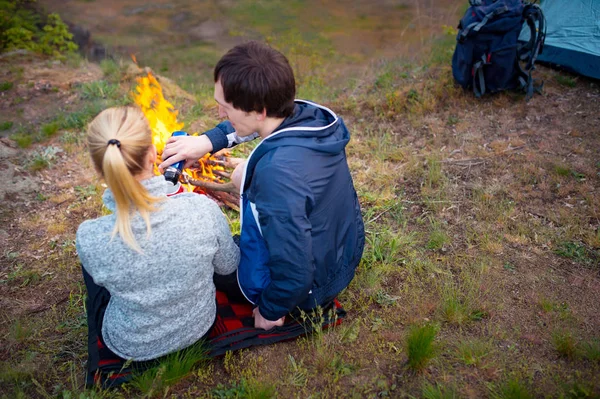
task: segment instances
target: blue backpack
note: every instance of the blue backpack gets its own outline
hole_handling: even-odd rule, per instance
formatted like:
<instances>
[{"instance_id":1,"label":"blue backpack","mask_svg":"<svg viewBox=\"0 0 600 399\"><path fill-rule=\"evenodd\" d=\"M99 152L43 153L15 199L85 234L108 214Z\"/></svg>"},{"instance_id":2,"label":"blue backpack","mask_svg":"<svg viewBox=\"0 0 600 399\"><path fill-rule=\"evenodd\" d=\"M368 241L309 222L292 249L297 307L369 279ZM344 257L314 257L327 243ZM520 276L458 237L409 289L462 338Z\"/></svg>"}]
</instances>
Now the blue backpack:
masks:
<instances>
[{"instance_id":1,"label":"blue backpack","mask_svg":"<svg viewBox=\"0 0 600 399\"><path fill-rule=\"evenodd\" d=\"M534 81L531 75L538 55L542 50L545 38L545 21L541 8L536 4L519 0L469 0L470 6L459 24L456 48L452 60L453 77L464 89L472 89L478 98L487 92L495 92L511 89L523 89L526 93L526 99L529 100L533 95L534 90L539 91L541 87L534 87ZM523 30L523 35L527 40L519 39Z\"/></svg>"}]
</instances>

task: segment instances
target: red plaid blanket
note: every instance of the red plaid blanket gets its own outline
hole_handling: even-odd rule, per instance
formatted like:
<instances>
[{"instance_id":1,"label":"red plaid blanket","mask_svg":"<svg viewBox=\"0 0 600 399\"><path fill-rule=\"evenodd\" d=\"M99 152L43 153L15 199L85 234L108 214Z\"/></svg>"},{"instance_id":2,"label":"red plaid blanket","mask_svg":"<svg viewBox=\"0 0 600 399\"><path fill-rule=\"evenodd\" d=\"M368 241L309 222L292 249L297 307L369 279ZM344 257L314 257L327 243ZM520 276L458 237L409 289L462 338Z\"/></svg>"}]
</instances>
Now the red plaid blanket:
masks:
<instances>
[{"instance_id":1,"label":"red plaid blanket","mask_svg":"<svg viewBox=\"0 0 600 399\"><path fill-rule=\"evenodd\" d=\"M317 312L313 311L308 313L294 312L288 315L284 325L270 330L255 329L252 314L253 306L247 303L232 303L223 292L217 291L217 316L206 343L209 356L214 357L223 355L227 351L243 349L253 346L266 345L294 339L302 335L310 333L317 328L327 328L331 326L340 324L346 314L337 299ZM106 387L114 387L130 380L134 371L143 371L159 364L160 359L143 362L130 362L117 356L104 345L99 336L94 342L89 343L88 373L86 380L86 386L100 385Z\"/></svg>"}]
</instances>

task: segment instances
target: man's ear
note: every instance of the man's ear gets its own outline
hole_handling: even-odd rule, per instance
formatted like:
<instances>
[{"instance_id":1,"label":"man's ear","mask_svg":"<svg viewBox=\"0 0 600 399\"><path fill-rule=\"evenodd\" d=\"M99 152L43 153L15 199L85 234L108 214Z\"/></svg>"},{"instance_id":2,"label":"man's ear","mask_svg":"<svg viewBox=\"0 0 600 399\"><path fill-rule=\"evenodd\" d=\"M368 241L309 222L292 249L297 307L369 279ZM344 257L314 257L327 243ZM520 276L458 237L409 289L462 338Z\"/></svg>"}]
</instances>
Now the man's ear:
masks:
<instances>
[{"instance_id":1,"label":"man's ear","mask_svg":"<svg viewBox=\"0 0 600 399\"><path fill-rule=\"evenodd\" d=\"M266 108L265 108L261 111L263 112L258 113L257 111L256 116L257 121L264 121L266 119L267 115Z\"/></svg>"}]
</instances>

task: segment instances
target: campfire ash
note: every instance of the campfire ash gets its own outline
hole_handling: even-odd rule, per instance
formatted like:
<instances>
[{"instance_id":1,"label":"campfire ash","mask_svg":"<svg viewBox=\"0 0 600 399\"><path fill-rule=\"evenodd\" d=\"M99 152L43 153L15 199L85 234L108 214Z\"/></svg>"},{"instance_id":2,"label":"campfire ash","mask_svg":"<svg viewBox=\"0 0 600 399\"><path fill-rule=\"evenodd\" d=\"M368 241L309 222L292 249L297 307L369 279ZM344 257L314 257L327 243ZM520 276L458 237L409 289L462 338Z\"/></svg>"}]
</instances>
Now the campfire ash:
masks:
<instances>
[{"instance_id":1,"label":"campfire ash","mask_svg":"<svg viewBox=\"0 0 600 399\"><path fill-rule=\"evenodd\" d=\"M243 159L230 157L228 151L221 151L210 156L209 154L200 159L189 168L184 170L180 181L188 191L206 194L222 204L239 211L239 194L230 180L231 172ZM140 106L148 120L152 131L153 143L156 147L159 158L154 168L155 174L160 175L157 165L162 162L161 156L167 141L174 131L183 130L184 124L177 121L178 112L170 102L164 98L161 85L151 71L147 71L145 76L136 77L137 85L132 93L134 102Z\"/></svg>"}]
</instances>

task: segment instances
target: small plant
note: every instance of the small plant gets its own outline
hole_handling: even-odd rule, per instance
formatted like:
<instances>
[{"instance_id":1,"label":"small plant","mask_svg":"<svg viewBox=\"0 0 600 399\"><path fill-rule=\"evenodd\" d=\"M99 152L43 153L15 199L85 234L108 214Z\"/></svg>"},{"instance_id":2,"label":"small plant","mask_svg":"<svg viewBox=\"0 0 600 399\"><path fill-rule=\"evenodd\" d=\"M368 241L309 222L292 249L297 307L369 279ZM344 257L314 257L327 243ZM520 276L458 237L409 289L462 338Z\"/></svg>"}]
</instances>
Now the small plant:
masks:
<instances>
[{"instance_id":1,"label":"small plant","mask_svg":"<svg viewBox=\"0 0 600 399\"><path fill-rule=\"evenodd\" d=\"M270 399L275 397L276 395L275 387L267 384L254 381L249 381L245 379L241 379L238 383L234 383L229 387L227 387L222 384L218 384L216 388L212 392L212 397L219 399Z\"/></svg>"},{"instance_id":2,"label":"small plant","mask_svg":"<svg viewBox=\"0 0 600 399\"><path fill-rule=\"evenodd\" d=\"M75 186L75 192L77 193L79 200L82 200L93 196L97 194L97 189L95 185L91 184L87 186Z\"/></svg>"},{"instance_id":3,"label":"small plant","mask_svg":"<svg viewBox=\"0 0 600 399\"><path fill-rule=\"evenodd\" d=\"M80 144L82 139L82 137L78 132L72 131L67 131L62 134L60 138L60 142L64 144Z\"/></svg>"},{"instance_id":4,"label":"small plant","mask_svg":"<svg viewBox=\"0 0 600 399\"><path fill-rule=\"evenodd\" d=\"M100 66L105 78L112 82L119 82L121 78L121 67L118 63L111 59L105 59L101 61Z\"/></svg>"},{"instance_id":5,"label":"small plant","mask_svg":"<svg viewBox=\"0 0 600 399\"><path fill-rule=\"evenodd\" d=\"M457 283L449 281L444 283L441 289L441 303L439 309L442 319L450 324L461 325L468 323L470 321L484 318L486 314L484 311L475 309L473 293L469 290L466 290Z\"/></svg>"},{"instance_id":6,"label":"small plant","mask_svg":"<svg viewBox=\"0 0 600 399\"><path fill-rule=\"evenodd\" d=\"M597 362L600 362L600 339L594 339L589 341L581 343L581 350L582 356L586 359Z\"/></svg>"},{"instance_id":7,"label":"small plant","mask_svg":"<svg viewBox=\"0 0 600 399\"><path fill-rule=\"evenodd\" d=\"M59 129L60 125L58 121L53 121L46 124L41 127L41 131L42 135L46 137L50 137L54 135Z\"/></svg>"},{"instance_id":8,"label":"small plant","mask_svg":"<svg viewBox=\"0 0 600 399\"><path fill-rule=\"evenodd\" d=\"M12 325L10 331L10 340L16 343L22 343L32 336L34 331L33 326L24 324L21 320L16 320Z\"/></svg>"},{"instance_id":9,"label":"small plant","mask_svg":"<svg viewBox=\"0 0 600 399\"><path fill-rule=\"evenodd\" d=\"M0 92L2 92L10 90L13 86L13 82L0 82Z\"/></svg>"},{"instance_id":10,"label":"small plant","mask_svg":"<svg viewBox=\"0 0 600 399\"><path fill-rule=\"evenodd\" d=\"M462 361L465 365L479 367L483 361L492 352L492 348L491 342L480 340L464 340L457 345L457 358Z\"/></svg>"},{"instance_id":11,"label":"small plant","mask_svg":"<svg viewBox=\"0 0 600 399\"><path fill-rule=\"evenodd\" d=\"M288 354L288 358L290 362L290 372L289 383L294 386L301 387L305 387L308 380L308 373L307 369L303 366L301 362L297 363L294 357Z\"/></svg>"},{"instance_id":12,"label":"small plant","mask_svg":"<svg viewBox=\"0 0 600 399\"><path fill-rule=\"evenodd\" d=\"M61 122L61 129L71 129L80 130L84 128L91 120L94 117L101 111L106 107L101 101L95 101L94 103L88 104L81 109L66 116Z\"/></svg>"},{"instance_id":13,"label":"small plant","mask_svg":"<svg viewBox=\"0 0 600 399\"><path fill-rule=\"evenodd\" d=\"M29 168L33 171L38 171L46 168L50 166L56 159L58 153L63 152L59 147L49 146L42 150L38 150L33 153L29 159L28 164Z\"/></svg>"},{"instance_id":14,"label":"small plant","mask_svg":"<svg viewBox=\"0 0 600 399\"><path fill-rule=\"evenodd\" d=\"M408 357L407 363L409 368L417 371L423 369L427 364L436 354L437 348L434 342L438 331L437 327L431 324L426 324L422 326L412 326L409 330L406 340L406 350Z\"/></svg>"},{"instance_id":15,"label":"small plant","mask_svg":"<svg viewBox=\"0 0 600 399\"><path fill-rule=\"evenodd\" d=\"M552 342L556 350L560 355L571 359L576 357L578 352L578 347L577 343L574 338L570 332L554 332L552 335Z\"/></svg>"},{"instance_id":16,"label":"small plant","mask_svg":"<svg viewBox=\"0 0 600 399\"><path fill-rule=\"evenodd\" d=\"M148 397L152 396L156 392L160 392L167 387L173 385L189 374L194 366L200 364L204 364L208 360L207 353L204 343L200 342L175 353L169 355L162 359L159 365L134 376L130 384Z\"/></svg>"},{"instance_id":17,"label":"small plant","mask_svg":"<svg viewBox=\"0 0 600 399\"><path fill-rule=\"evenodd\" d=\"M82 84L80 88L80 92L83 99L89 99L93 100L110 98L111 99L115 98L118 93L118 85L109 83L106 81L102 80Z\"/></svg>"},{"instance_id":18,"label":"small plant","mask_svg":"<svg viewBox=\"0 0 600 399\"><path fill-rule=\"evenodd\" d=\"M439 250L443 248L450 240L447 234L440 228L439 223L432 223L432 230L430 234L429 239L426 245L428 249L435 250Z\"/></svg>"},{"instance_id":19,"label":"small plant","mask_svg":"<svg viewBox=\"0 0 600 399\"><path fill-rule=\"evenodd\" d=\"M560 84L564 86L572 88L576 87L577 83L577 77L572 77L564 75L557 75L556 77L556 81Z\"/></svg>"},{"instance_id":20,"label":"small plant","mask_svg":"<svg viewBox=\"0 0 600 399\"><path fill-rule=\"evenodd\" d=\"M491 398L496 399L531 399L534 397L529 392L526 386L517 379L512 379L503 384L499 388L491 387L490 390Z\"/></svg>"},{"instance_id":21,"label":"small plant","mask_svg":"<svg viewBox=\"0 0 600 399\"><path fill-rule=\"evenodd\" d=\"M399 297L392 296L388 294L388 293L381 289L377 291L375 298L376 303L377 303L382 306L391 306L395 304L399 298Z\"/></svg>"},{"instance_id":22,"label":"small plant","mask_svg":"<svg viewBox=\"0 0 600 399\"><path fill-rule=\"evenodd\" d=\"M594 394L594 386L588 381L574 381L570 383L563 383L562 387L565 393L559 396L562 398L574 399L591 398L597 398L598 396Z\"/></svg>"},{"instance_id":23,"label":"small plant","mask_svg":"<svg viewBox=\"0 0 600 399\"><path fill-rule=\"evenodd\" d=\"M447 122L449 126L455 126L461 120L455 115L450 115L448 118L448 122Z\"/></svg>"},{"instance_id":24,"label":"small plant","mask_svg":"<svg viewBox=\"0 0 600 399\"><path fill-rule=\"evenodd\" d=\"M587 259L585 246L583 244L576 242L561 242L558 246L554 251L557 255L579 261L586 261Z\"/></svg>"},{"instance_id":25,"label":"small plant","mask_svg":"<svg viewBox=\"0 0 600 399\"><path fill-rule=\"evenodd\" d=\"M427 399L457 399L460 397L454 388L444 387L443 385L437 384L433 385L428 382L426 382L422 390L422 398Z\"/></svg>"},{"instance_id":26,"label":"small plant","mask_svg":"<svg viewBox=\"0 0 600 399\"><path fill-rule=\"evenodd\" d=\"M441 163L438 159L434 157L430 157L427 161L427 173L425 177L425 186L430 189L432 188L439 187L443 181L444 175L442 171Z\"/></svg>"},{"instance_id":27,"label":"small plant","mask_svg":"<svg viewBox=\"0 0 600 399\"><path fill-rule=\"evenodd\" d=\"M20 148L28 148L34 141L34 137L30 130L29 126L20 125L15 133L9 136Z\"/></svg>"},{"instance_id":28,"label":"small plant","mask_svg":"<svg viewBox=\"0 0 600 399\"><path fill-rule=\"evenodd\" d=\"M11 121L0 122L0 131L5 131L11 129L13 125L13 122Z\"/></svg>"},{"instance_id":29,"label":"small plant","mask_svg":"<svg viewBox=\"0 0 600 399\"><path fill-rule=\"evenodd\" d=\"M554 166L554 172L559 176L567 177L568 176L571 174L571 170L569 167L562 165L557 164L557 165Z\"/></svg>"}]
</instances>

